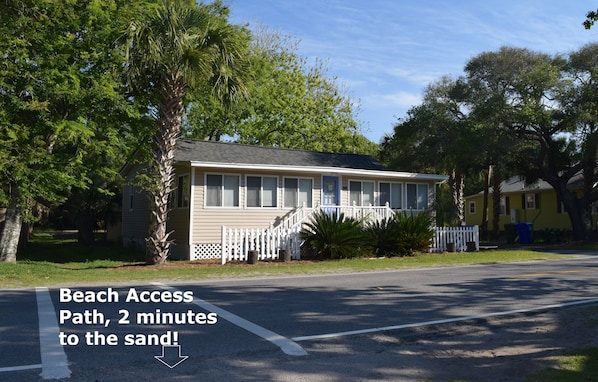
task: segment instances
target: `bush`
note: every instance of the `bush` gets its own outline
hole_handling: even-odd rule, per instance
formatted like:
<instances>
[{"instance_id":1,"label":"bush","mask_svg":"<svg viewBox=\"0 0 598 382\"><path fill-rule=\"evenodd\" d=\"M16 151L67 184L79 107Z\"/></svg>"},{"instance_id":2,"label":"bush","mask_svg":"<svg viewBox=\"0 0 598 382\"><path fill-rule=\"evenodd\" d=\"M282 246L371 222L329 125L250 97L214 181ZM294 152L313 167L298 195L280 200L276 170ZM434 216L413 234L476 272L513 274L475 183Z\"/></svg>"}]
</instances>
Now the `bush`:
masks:
<instances>
[{"instance_id":1,"label":"bush","mask_svg":"<svg viewBox=\"0 0 598 382\"><path fill-rule=\"evenodd\" d=\"M300 235L306 242L308 246L317 251L318 256L327 259L350 258L362 256L362 252L367 248L367 238L363 231L361 221L346 216L342 213L327 213L323 210L315 213L311 222L305 223Z\"/></svg>"},{"instance_id":2,"label":"bush","mask_svg":"<svg viewBox=\"0 0 598 382\"><path fill-rule=\"evenodd\" d=\"M366 226L365 231L368 238L368 243L371 247L373 254L378 257L390 257L400 255L399 225L396 218L392 217L383 220L371 222Z\"/></svg>"},{"instance_id":3,"label":"bush","mask_svg":"<svg viewBox=\"0 0 598 382\"><path fill-rule=\"evenodd\" d=\"M407 212L396 212L394 218L398 227L398 240L399 244L398 253L404 256L410 256L417 252L427 252L434 235L434 231L432 227L432 219L430 215L422 212L415 214L412 211L409 215Z\"/></svg>"}]
</instances>

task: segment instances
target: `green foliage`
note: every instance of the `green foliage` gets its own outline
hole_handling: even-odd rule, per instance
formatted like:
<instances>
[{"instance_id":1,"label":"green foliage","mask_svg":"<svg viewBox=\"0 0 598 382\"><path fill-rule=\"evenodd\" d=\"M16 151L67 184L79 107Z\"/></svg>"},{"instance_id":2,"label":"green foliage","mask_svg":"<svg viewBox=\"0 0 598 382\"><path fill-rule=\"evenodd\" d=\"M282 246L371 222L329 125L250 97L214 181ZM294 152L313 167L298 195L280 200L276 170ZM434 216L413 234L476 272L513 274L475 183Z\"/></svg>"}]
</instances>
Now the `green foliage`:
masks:
<instances>
[{"instance_id":1,"label":"green foliage","mask_svg":"<svg viewBox=\"0 0 598 382\"><path fill-rule=\"evenodd\" d=\"M369 223L365 229L367 235L374 255L381 257L404 256L411 256L418 252L427 252L429 248L434 232L432 226L432 219L429 214L423 213L416 213L418 214L397 211L393 217L379 221Z\"/></svg>"},{"instance_id":2,"label":"green foliage","mask_svg":"<svg viewBox=\"0 0 598 382\"><path fill-rule=\"evenodd\" d=\"M114 43L123 4L116 0L99 2L77 1L24 0L3 2L0 18L0 50L2 57L0 68L0 181L5 187L0 187L0 200L13 199L26 220L33 221L32 207L37 203L52 205L65 201L73 189L84 190L97 187L103 190L108 178L114 179L117 167L123 163L113 160L123 153L114 152L126 131L129 104L120 91L120 83L117 71L122 58Z\"/></svg>"},{"instance_id":3,"label":"green foliage","mask_svg":"<svg viewBox=\"0 0 598 382\"><path fill-rule=\"evenodd\" d=\"M427 252L431 243L434 233L432 226L433 222L431 216L424 212L417 213L402 211L404 212L397 212L394 217L398 226L399 253L406 256L410 256L417 252Z\"/></svg>"},{"instance_id":4,"label":"green foliage","mask_svg":"<svg viewBox=\"0 0 598 382\"><path fill-rule=\"evenodd\" d=\"M247 83L248 97L230 108L225 108L204 89L194 93L188 111L185 130L188 137L216 139L227 137L241 143L320 151L376 154L376 145L363 136L355 117L358 107L337 83L336 79L326 76L327 69L321 60L312 65L308 65L307 59L296 54L298 43L293 39L263 30L253 31L247 66L250 77Z\"/></svg>"},{"instance_id":5,"label":"green foliage","mask_svg":"<svg viewBox=\"0 0 598 382\"><path fill-rule=\"evenodd\" d=\"M322 210L314 214L312 221L304 224L301 234L307 245L316 251L319 256L326 259L335 259L359 257L363 255L367 240L362 228L362 224L360 221L350 217L346 217L343 213L329 213Z\"/></svg>"},{"instance_id":6,"label":"green foliage","mask_svg":"<svg viewBox=\"0 0 598 382\"><path fill-rule=\"evenodd\" d=\"M400 255L400 233L399 226L396 218L392 217L390 218L371 222L366 225L365 230L373 254L378 257L390 257Z\"/></svg>"},{"instance_id":7,"label":"green foliage","mask_svg":"<svg viewBox=\"0 0 598 382\"><path fill-rule=\"evenodd\" d=\"M397 212L390 218L378 221L366 222L347 217L342 213L331 213L321 210L315 214L312 221L305 224L301 234L307 245L311 248L316 250L318 255L326 259L350 258L363 256L371 253L378 257L411 256L418 252L427 252L433 236L432 219L428 213L416 213Z\"/></svg>"}]
</instances>

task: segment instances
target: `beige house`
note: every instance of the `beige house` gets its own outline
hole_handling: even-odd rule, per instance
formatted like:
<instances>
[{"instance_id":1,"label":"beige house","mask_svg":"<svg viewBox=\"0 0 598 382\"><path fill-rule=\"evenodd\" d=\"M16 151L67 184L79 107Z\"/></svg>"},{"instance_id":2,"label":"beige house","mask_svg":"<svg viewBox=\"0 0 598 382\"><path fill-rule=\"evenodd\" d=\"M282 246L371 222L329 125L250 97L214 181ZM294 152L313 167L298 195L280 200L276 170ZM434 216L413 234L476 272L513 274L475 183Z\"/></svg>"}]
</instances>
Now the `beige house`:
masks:
<instances>
[{"instance_id":1,"label":"beige house","mask_svg":"<svg viewBox=\"0 0 598 382\"><path fill-rule=\"evenodd\" d=\"M381 209L425 211L431 209L435 198L435 185L445 180L446 176L390 171L368 155L314 152L185 139L180 139L175 155L176 177L168 228L174 231L172 238L175 242L172 251L172 257L193 260L221 257L223 249L223 228L253 228L259 231L291 224L302 224L293 218L300 212L303 219L318 208L349 208L353 213ZM149 210L146 197L130 185L125 187L123 194L122 233L124 245L144 246L149 222ZM128 166L122 171L130 184L140 167Z\"/></svg>"}]
</instances>

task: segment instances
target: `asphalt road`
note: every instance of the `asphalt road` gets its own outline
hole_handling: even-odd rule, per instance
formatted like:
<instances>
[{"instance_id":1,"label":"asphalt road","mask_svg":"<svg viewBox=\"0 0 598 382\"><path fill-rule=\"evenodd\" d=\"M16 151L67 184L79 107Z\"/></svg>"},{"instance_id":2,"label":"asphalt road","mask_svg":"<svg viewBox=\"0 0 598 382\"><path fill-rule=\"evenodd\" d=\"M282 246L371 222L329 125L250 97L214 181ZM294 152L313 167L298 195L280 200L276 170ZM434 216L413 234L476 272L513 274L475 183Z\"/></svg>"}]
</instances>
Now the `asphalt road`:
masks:
<instances>
[{"instance_id":1,"label":"asphalt road","mask_svg":"<svg viewBox=\"0 0 598 382\"><path fill-rule=\"evenodd\" d=\"M539 314L578 305L598 304L598 255L582 253L563 260L553 261L484 265L352 274L215 281L179 284L126 285L99 287L46 288L0 290L0 381L70 380L79 381L129 381L152 380L178 381L267 380L293 381L402 380L396 357L386 350L397 342L384 343L375 339L390 335L394 339L413 335L418 329L520 314Z\"/></svg>"}]
</instances>

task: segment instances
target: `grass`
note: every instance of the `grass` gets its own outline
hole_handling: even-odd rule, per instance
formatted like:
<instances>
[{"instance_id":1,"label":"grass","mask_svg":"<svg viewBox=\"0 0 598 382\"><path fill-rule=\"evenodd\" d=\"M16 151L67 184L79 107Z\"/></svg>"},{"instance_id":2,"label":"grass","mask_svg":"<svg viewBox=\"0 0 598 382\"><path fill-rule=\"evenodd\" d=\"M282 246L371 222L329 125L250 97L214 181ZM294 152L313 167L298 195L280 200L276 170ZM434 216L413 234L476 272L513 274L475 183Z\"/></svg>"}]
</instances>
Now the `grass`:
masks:
<instances>
[{"instance_id":1,"label":"grass","mask_svg":"<svg viewBox=\"0 0 598 382\"><path fill-rule=\"evenodd\" d=\"M395 269L460 265L555 259L561 257L557 255L525 250L491 251L468 253L423 254L410 257L380 258L372 259L366 258L320 261L294 261L290 263L263 262L250 266L243 263L230 263L223 266L216 261L209 263L203 262L173 261L161 266L143 266L143 253L101 242L93 246L84 246L71 239L57 239L48 234L38 234L33 237L31 242L18 254L17 264L0 263L0 288L14 288L40 286L81 285L89 285L123 283L142 283L156 281L183 281L207 279L316 274L327 273L378 271Z\"/></svg>"},{"instance_id":2,"label":"grass","mask_svg":"<svg viewBox=\"0 0 598 382\"><path fill-rule=\"evenodd\" d=\"M528 376L527 382L565 382L598 381L598 348L593 347L574 351L562 356L558 360L558 368L554 368L546 369Z\"/></svg>"}]
</instances>

